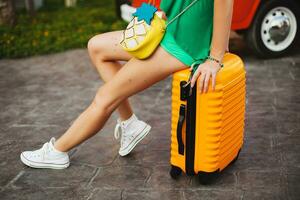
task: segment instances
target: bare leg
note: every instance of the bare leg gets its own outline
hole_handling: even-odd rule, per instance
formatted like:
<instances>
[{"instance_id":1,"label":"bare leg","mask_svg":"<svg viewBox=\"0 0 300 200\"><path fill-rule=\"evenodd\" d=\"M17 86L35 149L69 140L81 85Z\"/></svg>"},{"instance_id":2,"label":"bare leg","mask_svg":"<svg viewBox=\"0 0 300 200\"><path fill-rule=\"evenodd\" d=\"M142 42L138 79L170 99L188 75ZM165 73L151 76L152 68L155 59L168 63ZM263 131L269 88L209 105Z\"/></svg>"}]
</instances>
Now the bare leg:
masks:
<instances>
[{"instance_id":1,"label":"bare leg","mask_svg":"<svg viewBox=\"0 0 300 200\"><path fill-rule=\"evenodd\" d=\"M94 36L94 37L89 40L88 45L88 51L92 61L98 72L103 81L106 82L110 81L115 75L122 67L119 61L128 61L133 57L129 53L123 50L119 44L121 35L122 35L122 31L113 31L115 32L110 32ZM117 109L119 113L121 120L125 120L129 118L133 113L132 109L129 103L128 99L124 99L120 104Z\"/></svg>"},{"instance_id":2,"label":"bare leg","mask_svg":"<svg viewBox=\"0 0 300 200\"><path fill-rule=\"evenodd\" d=\"M158 48L151 57L145 60L140 60L133 58L121 69L117 73L112 80L106 83L98 90L96 95L90 106L76 119L72 125L61 138L59 138L55 144L55 148L61 151L67 151L80 144L98 132L104 125L111 114L120 104L125 99L134 94L147 88L157 82L165 78L176 71L188 68L186 66L174 57L169 54L162 48L158 46Z\"/></svg>"}]
</instances>

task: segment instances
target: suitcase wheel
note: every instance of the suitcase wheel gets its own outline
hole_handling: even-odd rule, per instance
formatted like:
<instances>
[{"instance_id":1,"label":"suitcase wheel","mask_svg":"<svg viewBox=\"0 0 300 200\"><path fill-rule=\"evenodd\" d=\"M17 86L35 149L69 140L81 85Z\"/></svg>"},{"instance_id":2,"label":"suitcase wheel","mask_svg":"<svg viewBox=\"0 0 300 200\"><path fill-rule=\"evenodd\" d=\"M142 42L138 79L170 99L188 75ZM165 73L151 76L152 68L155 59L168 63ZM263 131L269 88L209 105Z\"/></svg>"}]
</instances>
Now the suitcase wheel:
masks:
<instances>
[{"instance_id":1,"label":"suitcase wheel","mask_svg":"<svg viewBox=\"0 0 300 200\"><path fill-rule=\"evenodd\" d=\"M198 179L200 183L200 184L207 185L212 183L217 179L219 175L219 171L217 170L218 171L208 173L202 172L200 172L196 175L198 175Z\"/></svg>"},{"instance_id":2,"label":"suitcase wheel","mask_svg":"<svg viewBox=\"0 0 300 200\"><path fill-rule=\"evenodd\" d=\"M171 165L170 175L173 179L177 179L181 174L182 172L181 168L180 168L176 166Z\"/></svg>"}]
</instances>

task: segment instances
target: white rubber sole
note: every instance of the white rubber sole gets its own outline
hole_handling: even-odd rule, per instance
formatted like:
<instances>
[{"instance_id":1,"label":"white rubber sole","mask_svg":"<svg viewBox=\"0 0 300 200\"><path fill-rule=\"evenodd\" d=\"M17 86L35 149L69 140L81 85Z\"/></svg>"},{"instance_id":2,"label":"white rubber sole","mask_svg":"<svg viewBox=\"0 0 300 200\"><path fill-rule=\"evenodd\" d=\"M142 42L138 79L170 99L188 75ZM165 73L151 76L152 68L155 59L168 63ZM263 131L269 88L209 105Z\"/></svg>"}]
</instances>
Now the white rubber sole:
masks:
<instances>
[{"instance_id":1,"label":"white rubber sole","mask_svg":"<svg viewBox=\"0 0 300 200\"><path fill-rule=\"evenodd\" d=\"M150 125L146 125L142 132L133 140L131 142L124 150L120 151L119 150L119 155L121 156L125 156L129 154L140 141L147 136L151 129L151 126Z\"/></svg>"},{"instance_id":2,"label":"white rubber sole","mask_svg":"<svg viewBox=\"0 0 300 200\"><path fill-rule=\"evenodd\" d=\"M27 159L26 158L23 154L24 153L21 153L20 158L23 164L24 164L32 168L38 168L42 169L40 168L56 169L64 169L68 167L69 167L70 163L70 162L62 164L46 163L40 163L31 161Z\"/></svg>"}]
</instances>

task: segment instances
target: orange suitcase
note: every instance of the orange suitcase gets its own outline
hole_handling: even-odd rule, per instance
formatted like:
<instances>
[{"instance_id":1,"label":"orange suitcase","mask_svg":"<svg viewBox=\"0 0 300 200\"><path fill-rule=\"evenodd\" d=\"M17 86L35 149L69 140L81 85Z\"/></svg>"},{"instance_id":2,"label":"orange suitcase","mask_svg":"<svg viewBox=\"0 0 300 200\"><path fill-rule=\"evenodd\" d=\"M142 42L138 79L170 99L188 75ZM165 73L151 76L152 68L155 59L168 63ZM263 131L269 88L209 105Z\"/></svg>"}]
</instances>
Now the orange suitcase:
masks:
<instances>
[{"instance_id":1,"label":"orange suitcase","mask_svg":"<svg viewBox=\"0 0 300 200\"><path fill-rule=\"evenodd\" d=\"M190 85L184 86L187 82L191 72L187 69L174 73L172 83L172 110L171 133L171 156L170 160L171 166L170 174L172 178L176 178L180 175L182 171L189 175L198 175L200 183L208 183L228 165L237 159L243 143L246 86L245 84L246 74L242 60L238 56L228 53L224 57L224 67L217 73L215 91L212 91L210 82L208 93L199 93L196 89L196 83L190 94Z\"/></svg>"}]
</instances>

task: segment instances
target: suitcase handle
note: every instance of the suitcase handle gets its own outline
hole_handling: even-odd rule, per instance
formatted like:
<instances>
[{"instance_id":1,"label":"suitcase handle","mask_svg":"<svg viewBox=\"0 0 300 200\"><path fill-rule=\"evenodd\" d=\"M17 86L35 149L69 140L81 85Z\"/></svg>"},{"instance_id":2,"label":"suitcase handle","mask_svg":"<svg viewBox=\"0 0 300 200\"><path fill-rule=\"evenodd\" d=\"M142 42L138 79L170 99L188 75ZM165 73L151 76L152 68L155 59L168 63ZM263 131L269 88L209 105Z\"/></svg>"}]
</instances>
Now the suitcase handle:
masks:
<instances>
[{"instance_id":1,"label":"suitcase handle","mask_svg":"<svg viewBox=\"0 0 300 200\"><path fill-rule=\"evenodd\" d=\"M183 104L181 104L179 111L179 117L177 125L177 135L178 149L178 153L182 155L184 155L184 146L182 138L182 131L183 125L185 118L185 114L186 106Z\"/></svg>"}]
</instances>

